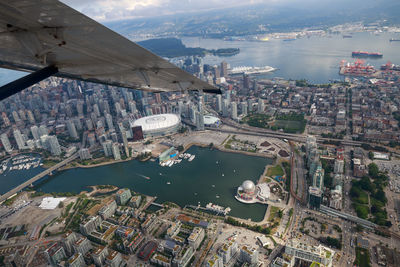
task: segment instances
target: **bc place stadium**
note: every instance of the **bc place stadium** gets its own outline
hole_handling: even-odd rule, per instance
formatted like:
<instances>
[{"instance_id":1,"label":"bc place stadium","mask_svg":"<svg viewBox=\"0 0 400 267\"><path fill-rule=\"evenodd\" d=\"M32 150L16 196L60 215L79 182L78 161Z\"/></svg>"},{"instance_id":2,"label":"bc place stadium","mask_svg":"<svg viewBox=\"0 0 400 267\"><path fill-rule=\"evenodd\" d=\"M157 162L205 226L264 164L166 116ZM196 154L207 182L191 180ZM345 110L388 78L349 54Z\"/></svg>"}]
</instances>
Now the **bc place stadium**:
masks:
<instances>
[{"instance_id":1,"label":"bc place stadium","mask_svg":"<svg viewBox=\"0 0 400 267\"><path fill-rule=\"evenodd\" d=\"M142 129L143 135L145 138L150 137L155 137L162 136L175 133L179 130L181 122L180 117L175 114L161 114L157 115L154 115L143 117L134 121L133 126L135 127L140 126Z\"/></svg>"}]
</instances>

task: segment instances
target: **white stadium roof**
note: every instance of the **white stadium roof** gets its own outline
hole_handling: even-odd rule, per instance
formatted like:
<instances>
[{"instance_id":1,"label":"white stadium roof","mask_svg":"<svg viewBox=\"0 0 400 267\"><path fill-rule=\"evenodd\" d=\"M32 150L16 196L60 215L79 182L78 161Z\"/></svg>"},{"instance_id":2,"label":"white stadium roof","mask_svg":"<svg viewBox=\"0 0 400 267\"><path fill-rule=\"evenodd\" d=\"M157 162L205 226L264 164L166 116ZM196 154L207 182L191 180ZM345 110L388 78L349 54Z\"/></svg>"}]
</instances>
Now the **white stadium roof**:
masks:
<instances>
[{"instance_id":1,"label":"white stadium roof","mask_svg":"<svg viewBox=\"0 0 400 267\"><path fill-rule=\"evenodd\" d=\"M148 116L138 119L134 122L134 126L141 126L143 132L151 131L155 131L165 129L179 124L180 122L180 118L175 114L158 114L160 115L156 115Z\"/></svg>"},{"instance_id":2,"label":"white stadium roof","mask_svg":"<svg viewBox=\"0 0 400 267\"><path fill-rule=\"evenodd\" d=\"M216 123L221 120L219 118L212 115L204 115L204 124L209 125L211 125Z\"/></svg>"}]
</instances>

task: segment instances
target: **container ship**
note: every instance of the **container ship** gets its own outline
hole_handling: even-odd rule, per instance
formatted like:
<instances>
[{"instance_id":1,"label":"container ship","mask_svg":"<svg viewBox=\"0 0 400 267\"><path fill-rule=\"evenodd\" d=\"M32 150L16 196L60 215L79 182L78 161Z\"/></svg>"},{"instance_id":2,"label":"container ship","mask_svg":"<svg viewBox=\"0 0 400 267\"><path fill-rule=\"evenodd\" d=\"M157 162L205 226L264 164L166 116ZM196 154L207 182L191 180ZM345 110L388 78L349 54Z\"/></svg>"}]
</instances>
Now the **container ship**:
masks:
<instances>
[{"instance_id":1,"label":"container ship","mask_svg":"<svg viewBox=\"0 0 400 267\"><path fill-rule=\"evenodd\" d=\"M400 65L398 65L392 64L389 60L388 62L380 67L381 70L386 71L400 71Z\"/></svg>"},{"instance_id":2,"label":"container ship","mask_svg":"<svg viewBox=\"0 0 400 267\"><path fill-rule=\"evenodd\" d=\"M354 51L353 53L352 51L352 56L355 57L368 57L379 58L383 57L383 54L374 52L374 53L367 52L363 51Z\"/></svg>"}]
</instances>

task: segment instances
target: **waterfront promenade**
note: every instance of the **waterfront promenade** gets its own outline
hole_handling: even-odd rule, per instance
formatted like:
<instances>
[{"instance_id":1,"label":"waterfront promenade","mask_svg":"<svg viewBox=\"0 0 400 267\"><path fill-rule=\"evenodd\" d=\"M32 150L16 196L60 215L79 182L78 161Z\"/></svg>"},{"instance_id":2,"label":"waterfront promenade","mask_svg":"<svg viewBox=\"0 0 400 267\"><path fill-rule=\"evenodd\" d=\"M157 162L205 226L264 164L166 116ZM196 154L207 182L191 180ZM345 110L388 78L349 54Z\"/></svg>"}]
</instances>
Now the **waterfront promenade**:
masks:
<instances>
[{"instance_id":1,"label":"waterfront promenade","mask_svg":"<svg viewBox=\"0 0 400 267\"><path fill-rule=\"evenodd\" d=\"M30 179L0 196L0 203L4 201L8 198L35 182L47 175L68 164L80 156L76 152L75 154L47 169Z\"/></svg>"}]
</instances>

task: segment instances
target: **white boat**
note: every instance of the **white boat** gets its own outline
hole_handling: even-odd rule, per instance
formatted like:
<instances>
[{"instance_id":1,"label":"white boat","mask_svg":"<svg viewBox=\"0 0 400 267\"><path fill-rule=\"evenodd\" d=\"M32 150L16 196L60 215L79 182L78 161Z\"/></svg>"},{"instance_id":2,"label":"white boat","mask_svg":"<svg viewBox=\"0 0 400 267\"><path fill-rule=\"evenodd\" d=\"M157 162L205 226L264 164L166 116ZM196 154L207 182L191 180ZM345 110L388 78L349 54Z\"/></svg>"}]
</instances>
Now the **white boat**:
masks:
<instances>
[{"instance_id":1,"label":"white boat","mask_svg":"<svg viewBox=\"0 0 400 267\"><path fill-rule=\"evenodd\" d=\"M170 185L172 183L168 182L167 181L167 185Z\"/></svg>"},{"instance_id":2,"label":"white boat","mask_svg":"<svg viewBox=\"0 0 400 267\"><path fill-rule=\"evenodd\" d=\"M187 160L190 162L194 160L195 156L196 155L191 155L189 159Z\"/></svg>"}]
</instances>

